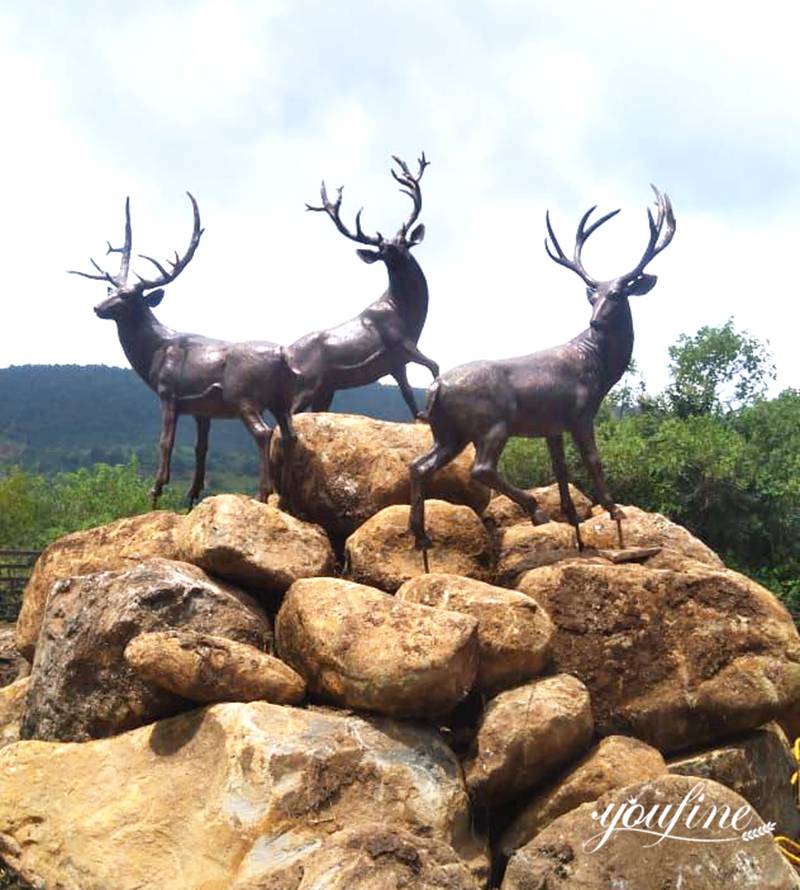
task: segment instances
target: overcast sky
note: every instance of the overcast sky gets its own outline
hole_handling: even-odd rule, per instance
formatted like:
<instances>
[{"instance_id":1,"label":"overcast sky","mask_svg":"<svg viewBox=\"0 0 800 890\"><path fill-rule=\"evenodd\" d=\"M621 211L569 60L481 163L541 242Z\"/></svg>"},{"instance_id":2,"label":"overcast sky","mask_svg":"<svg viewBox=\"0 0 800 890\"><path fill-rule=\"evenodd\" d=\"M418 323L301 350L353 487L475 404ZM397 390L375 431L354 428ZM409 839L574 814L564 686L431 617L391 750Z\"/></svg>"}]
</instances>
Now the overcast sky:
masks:
<instances>
[{"instance_id":1,"label":"overcast sky","mask_svg":"<svg viewBox=\"0 0 800 890\"><path fill-rule=\"evenodd\" d=\"M125 195L131 196L135 251L163 257L187 245L192 219L186 189L197 197L206 231L194 261L167 293L156 314L174 328L232 339L261 338L283 343L356 314L385 288L385 267L363 265L325 216L303 213L304 201L317 201L319 180L345 185L343 217L364 205L364 227L394 232L409 208L387 172L392 152L412 161L423 148L431 162L422 184L427 239L415 251L429 281L432 303L419 346L446 368L472 359L523 354L567 340L587 326L588 306L580 279L547 259L543 247L545 209L549 207L562 244L571 246L577 217L591 204L624 211L593 237L583 256L591 275L612 278L636 264L646 243L650 181L670 193L679 225L673 244L649 267L660 279L651 294L632 300L636 331L635 358L653 390L664 384L668 347L679 334L728 319L771 343L782 387L800 385L800 285L794 272L800 243L800 79L796 64L800 14L796 3L605 2L312 0L212 2L6 2L0 5L0 70L3 134L0 144L0 248L4 265L0 366L25 363L125 363L113 322L97 320L91 308L105 296L104 284L65 275L66 268L89 269L89 255L102 262L106 239L121 243ZM418 367L411 381L426 385L430 375Z\"/></svg>"}]
</instances>

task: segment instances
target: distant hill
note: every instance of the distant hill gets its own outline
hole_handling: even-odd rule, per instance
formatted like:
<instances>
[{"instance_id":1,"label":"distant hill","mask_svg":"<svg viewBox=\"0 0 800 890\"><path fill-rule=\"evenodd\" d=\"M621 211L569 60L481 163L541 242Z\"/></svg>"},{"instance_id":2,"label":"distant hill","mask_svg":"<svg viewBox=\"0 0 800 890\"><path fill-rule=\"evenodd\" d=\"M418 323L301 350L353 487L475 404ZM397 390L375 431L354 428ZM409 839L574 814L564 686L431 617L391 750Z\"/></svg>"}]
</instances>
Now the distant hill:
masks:
<instances>
[{"instance_id":1,"label":"distant hill","mask_svg":"<svg viewBox=\"0 0 800 890\"><path fill-rule=\"evenodd\" d=\"M0 369L0 464L12 463L47 473L92 465L97 462L126 463L134 453L145 470L154 468L160 423L159 404L156 395L129 369L97 365L24 365ZM236 474L257 472L257 459L254 443L240 421L212 422L208 469ZM331 410L346 413L357 413L381 419L407 421L411 416L396 386L376 384L342 392L336 396ZM194 424L189 417L179 420L173 467L177 476L187 474L193 465ZM424 405L425 390L414 390L419 405Z\"/></svg>"}]
</instances>

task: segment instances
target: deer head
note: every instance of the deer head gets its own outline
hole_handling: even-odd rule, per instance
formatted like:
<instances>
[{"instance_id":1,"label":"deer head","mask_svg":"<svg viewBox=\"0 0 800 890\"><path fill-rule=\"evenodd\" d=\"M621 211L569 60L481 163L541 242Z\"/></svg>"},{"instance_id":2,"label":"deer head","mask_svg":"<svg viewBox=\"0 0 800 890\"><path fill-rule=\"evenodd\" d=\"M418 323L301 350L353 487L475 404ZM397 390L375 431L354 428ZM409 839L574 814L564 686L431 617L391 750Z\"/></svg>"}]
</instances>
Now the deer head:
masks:
<instances>
[{"instance_id":1,"label":"deer head","mask_svg":"<svg viewBox=\"0 0 800 890\"><path fill-rule=\"evenodd\" d=\"M419 166L418 173L414 176L405 162L396 156L391 156L400 170L391 169L392 176L401 186L399 190L410 197L413 202L413 208L409 216L403 223L393 238L384 238L379 231L373 236L365 234L361 226L362 207L355 216L355 233L351 232L341 221L340 215L343 187L338 187L336 199L331 202L328 197L325 182L322 182L320 193L322 202L321 206L306 205L307 210L317 212L324 211L329 215L338 230L349 239L361 244L370 245L373 249L357 249L357 254L364 262L372 263L379 259L389 262L422 241L425 234L425 227L422 223L411 229L420 214L422 205L420 181L425 169L429 164L423 151L418 161Z\"/></svg>"},{"instance_id":2,"label":"deer head","mask_svg":"<svg viewBox=\"0 0 800 890\"><path fill-rule=\"evenodd\" d=\"M588 220L597 207L591 207L580 220L577 231L573 259L568 259L559 244L552 227L548 212L546 216L547 231L555 252L551 250L549 242L545 238L545 249L552 260L576 273L587 284L587 297L593 308L591 327L595 329L607 328L627 307L627 297L647 294L656 284L657 276L645 273L644 269L672 240L677 226L669 197L651 185L656 197L657 216L655 220L649 207L647 211L650 234L648 244L640 261L634 269L626 274L607 281L598 281L588 275L583 266L581 256L583 247L588 237L604 223L620 212L616 210L606 214L587 227Z\"/></svg>"},{"instance_id":3,"label":"deer head","mask_svg":"<svg viewBox=\"0 0 800 890\"><path fill-rule=\"evenodd\" d=\"M129 198L125 200L125 241L122 247L114 248L109 241L106 255L118 252L121 256L119 272L115 275L106 272L90 257L90 262L99 274L70 270L69 273L96 280L106 281L109 285L107 297L94 308L99 318L118 320L133 316L144 307L154 308L160 303L164 295L163 287L173 281L192 259L204 230L200 226L199 210L195 198L187 192L193 208L194 226L189 246L182 258L175 251L175 259L165 261L172 267L168 270L154 258L144 255L138 255L154 265L160 275L153 279L145 279L134 272L138 281L134 283L128 283L132 243Z\"/></svg>"}]
</instances>

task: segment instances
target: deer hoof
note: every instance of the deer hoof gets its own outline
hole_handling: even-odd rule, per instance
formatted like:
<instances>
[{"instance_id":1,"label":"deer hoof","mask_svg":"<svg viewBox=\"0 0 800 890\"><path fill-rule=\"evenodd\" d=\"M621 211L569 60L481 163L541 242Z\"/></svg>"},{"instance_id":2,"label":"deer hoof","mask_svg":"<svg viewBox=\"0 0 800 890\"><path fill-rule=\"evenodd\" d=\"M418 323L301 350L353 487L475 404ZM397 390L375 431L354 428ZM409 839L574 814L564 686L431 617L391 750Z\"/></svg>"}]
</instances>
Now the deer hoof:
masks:
<instances>
[{"instance_id":1,"label":"deer hoof","mask_svg":"<svg viewBox=\"0 0 800 890\"><path fill-rule=\"evenodd\" d=\"M534 512L532 519L534 525L542 525L547 523L551 521L549 516L540 508L537 507Z\"/></svg>"}]
</instances>

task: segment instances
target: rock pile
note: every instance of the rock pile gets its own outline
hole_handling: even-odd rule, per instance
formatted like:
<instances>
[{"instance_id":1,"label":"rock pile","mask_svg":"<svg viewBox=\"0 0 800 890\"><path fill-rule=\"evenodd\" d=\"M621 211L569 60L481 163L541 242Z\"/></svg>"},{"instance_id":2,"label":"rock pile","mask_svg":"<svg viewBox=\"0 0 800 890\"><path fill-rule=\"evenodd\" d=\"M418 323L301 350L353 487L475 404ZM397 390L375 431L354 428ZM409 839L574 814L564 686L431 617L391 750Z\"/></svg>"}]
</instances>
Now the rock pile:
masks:
<instances>
[{"instance_id":1,"label":"rock pile","mask_svg":"<svg viewBox=\"0 0 800 890\"><path fill-rule=\"evenodd\" d=\"M535 528L506 497L492 498L469 478L467 456L447 467L428 502L431 574L427 575L407 533L407 461L428 446L427 427L329 415L297 417L301 457L289 497L302 519L236 494L208 498L187 515L153 513L61 538L42 554L25 593L16 633L17 648L31 664L29 678L7 656L9 685L0 687L0 856L34 886L48 890L160 887L164 890L255 890L484 888L652 887L655 874L666 888L799 888L800 882L772 843L765 821L791 837L800 831L789 778L795 766L788 741L777 723L800 706L800 639L789 615L768 591L730 570L701 542L663 517L625 506L626 553L616 551L616 527L576 491L588 552L576 553L572 528L561 520L555 486L535 493L555 521ZM700 782L705 803L740 813L738 836L711 818L700 843L669 837L650 849L634 809L678 805ZM592 851L614 813L628 806L627 822Z\"/></svg>"}]
</instances>

